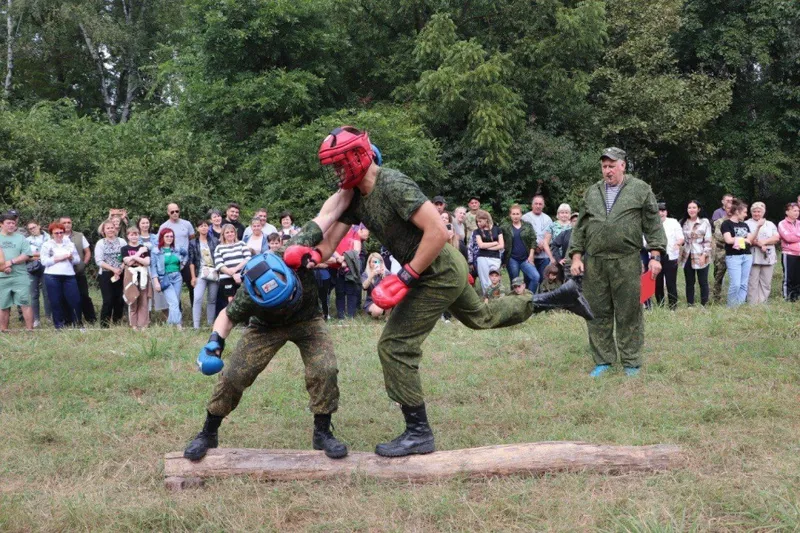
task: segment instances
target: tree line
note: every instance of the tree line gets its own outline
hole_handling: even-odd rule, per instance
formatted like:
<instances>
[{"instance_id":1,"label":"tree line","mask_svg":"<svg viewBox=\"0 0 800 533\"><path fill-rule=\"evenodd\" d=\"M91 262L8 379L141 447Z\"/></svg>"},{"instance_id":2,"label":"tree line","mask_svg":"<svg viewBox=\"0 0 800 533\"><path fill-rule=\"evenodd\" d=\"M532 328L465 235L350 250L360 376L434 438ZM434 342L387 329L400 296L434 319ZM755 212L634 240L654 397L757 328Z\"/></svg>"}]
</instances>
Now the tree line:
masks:
<instances>
[{"instance_id":1,"label":"tree line","mask_svg":"<svg viewBox=\"0 0 800 533\"><path fill-rule=\"evenodd\" d=\"M477 193L497 213L542 191L552 207L563 201L576 204L586 186L599 178L597 158L601 147L614 145L628 150L630 170L650 183L676 216L691 197L714 209L722 192L768 203L768 215L781 216L781 205L800 190L800 4L794 0L353 0L6 0L3 13L6 19L3 99L0 105L0 203L44 220L67 212L85 229L102 219L109 207L126 206L131 214L162 215L167 200L179 203L190 219L234 199L247 208L291 209L301 218L310 217L330 188L315 159L320 140L335 126L346 122L369 130L386 163L414 177L429 194L442 194L454 205Z\"/></svg>"}]
</instances>

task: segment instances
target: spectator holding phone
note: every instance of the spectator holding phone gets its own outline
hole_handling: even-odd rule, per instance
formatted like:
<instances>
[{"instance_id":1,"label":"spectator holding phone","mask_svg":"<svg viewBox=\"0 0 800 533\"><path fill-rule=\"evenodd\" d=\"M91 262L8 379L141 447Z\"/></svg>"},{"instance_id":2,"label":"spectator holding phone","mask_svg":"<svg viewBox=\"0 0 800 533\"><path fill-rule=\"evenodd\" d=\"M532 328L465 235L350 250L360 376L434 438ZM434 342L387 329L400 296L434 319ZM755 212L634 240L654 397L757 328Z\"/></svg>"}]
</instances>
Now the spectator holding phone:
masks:
<instances>
[{"instance_id":1,"label":"spectator holding phone","mask_svg":"<svg viewBox=\"0 0 800 533\"><path fill-rule=\"evenodd\" d=\"M374 252L369 255L366 268L361 277L362 281L362 286L366 293L366 297L363 308L372 318L378 319L386 314L385 310L377 306L373 301L371 295L374 288L378 286L386 274L386 270L384 262L380 254Z\"/></svg>"}]
</instances>

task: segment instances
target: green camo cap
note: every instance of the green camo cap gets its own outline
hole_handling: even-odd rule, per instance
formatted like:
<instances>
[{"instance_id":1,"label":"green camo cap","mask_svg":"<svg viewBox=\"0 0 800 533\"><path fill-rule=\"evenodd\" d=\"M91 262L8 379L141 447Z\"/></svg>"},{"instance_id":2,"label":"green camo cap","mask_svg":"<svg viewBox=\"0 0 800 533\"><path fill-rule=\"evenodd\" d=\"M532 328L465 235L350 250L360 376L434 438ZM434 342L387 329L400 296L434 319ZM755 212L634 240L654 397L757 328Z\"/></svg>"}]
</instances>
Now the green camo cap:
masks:
<instances>
[{"instance_id":1,"label":"green camo cap","mask_svg":"<svg viewBox=\"0 0 800 533\"><path fill-rule=\"evenodd\" d=\"M512 288L518 286L520 286L524 285L524 280L522 276L517 276L512 282L511 284Z\"/></svg>"},{"instance_id":2,"label":"green camo cap","mask_svg":"<svg viewBox=\"0 0 800 533\"><path fill-rule=\"evenodd\" d=\"M620 148L614 147L609 147L604 150L600 159L607 158L614 160L624 160L626 157L626 152Z\"/></svg>"}]
</instances>

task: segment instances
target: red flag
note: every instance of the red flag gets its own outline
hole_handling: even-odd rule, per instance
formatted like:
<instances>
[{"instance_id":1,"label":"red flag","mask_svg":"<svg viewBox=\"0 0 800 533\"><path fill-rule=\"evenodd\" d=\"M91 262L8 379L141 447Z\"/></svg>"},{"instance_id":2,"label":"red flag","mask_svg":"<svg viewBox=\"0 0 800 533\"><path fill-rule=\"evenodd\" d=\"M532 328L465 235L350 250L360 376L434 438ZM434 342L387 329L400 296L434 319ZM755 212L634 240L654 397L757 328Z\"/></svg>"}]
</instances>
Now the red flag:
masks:
<instances>
[{"instance_id":1,"label":"red flag","mask_svg":"<svg viewBox=\"0 0 800 533\"><path fill-rule=\"evenodd\" d=\"M641 284L640 303L644 303L654 295L656 286L655 281L652 277L651 272L647 271L641 275Z\"/></svg>"}]
</instances>

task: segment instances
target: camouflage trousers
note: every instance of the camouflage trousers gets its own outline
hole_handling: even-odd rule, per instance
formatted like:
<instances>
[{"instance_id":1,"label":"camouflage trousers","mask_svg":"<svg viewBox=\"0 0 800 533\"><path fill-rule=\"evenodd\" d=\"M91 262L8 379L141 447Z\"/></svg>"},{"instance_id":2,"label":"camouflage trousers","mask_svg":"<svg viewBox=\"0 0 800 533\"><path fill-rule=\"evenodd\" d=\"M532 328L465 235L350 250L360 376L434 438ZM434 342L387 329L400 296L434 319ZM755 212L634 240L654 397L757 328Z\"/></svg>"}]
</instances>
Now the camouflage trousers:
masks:
<instances>
[{"instance_id":1,"label":"camouflage trousers","mask_svg":"<svg viewBox=\"0 0 800 533\"><path fill-rule=\"evenodd\" d=\"M462 255L448 243L431 266L424 272L415 286L409 290L408 294L392 311L378 343L378 352L383 371L386 390L391 399L405 406L420 406L424 400L419 371L422 354L421 346L445 310L449 310L458 320L471 329L488 329L509 326L523 322L533 314L532 294L507 296L486 303L467 282L468 266Z\"/></svg>"},{"instance_id":2,"label":"camouflage trousers","mask_svg":"<svg viewBox=\"0 0 800 533\"><path fill-rule=\"evenodd\" d=\"M642 268L640 257L637 252L629 256L617 259L586 257L583 290L594 314L594 320L587 322L590 346L595 364L615 364L618 355L624 367L640 367L642 362L641 353L644 343L644 329L642 305L640 301L640 279Z\"/></svg>"},{"instance_id":3,"label":"camouflage trousers","mask_svg":"<svg viewBox=\"0 0 800 533\"><path fill-rule=\"evenodd\" d=\"M226 416L237 407L245 389L252 385L254 381L284 344L291 341L298 347L305 367L305 384L310 397L310 411L315 414L327 414L335 412L338 406L339 392L337 381L338 370L332 341L324 321L320 317L311 320L291 325L272 328L247 327L243 336L228 359L216 385L207 407L209 413L219 416Z\"/></svg>"},{"instance_id":4,"label":"camouflage trousers","mask_svg":"<svg viewBox=\"0 0 800 533\"><path fill-rule=\"evenodd\" d=\"M711 302L716 304L723 303L723 295L722 288L724 277L727 271L726 260L726 255L724 251L721 252L717 251L714 255L713 263L714 267L713 275L714 279L711 289Z\"/></svg>"}]
</instances>

